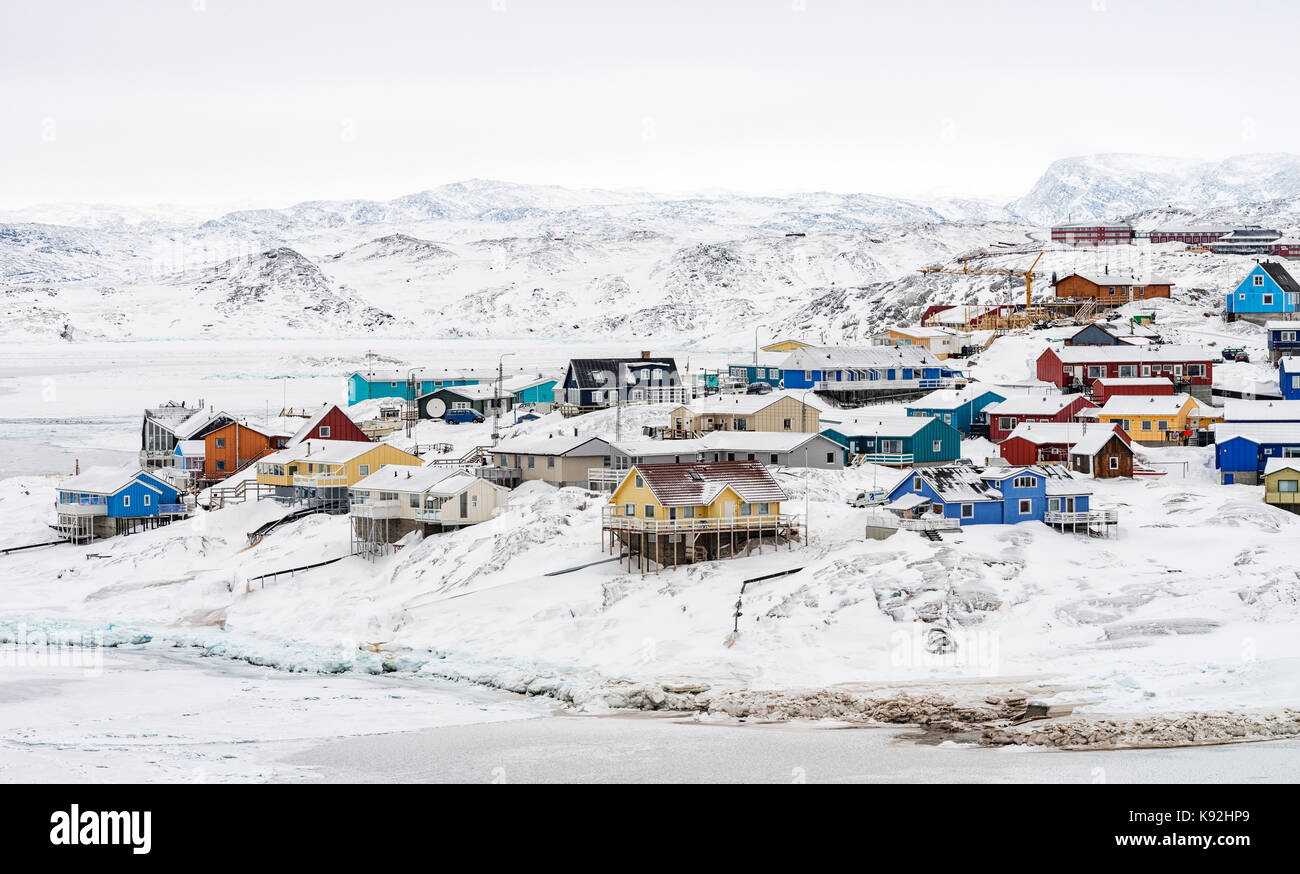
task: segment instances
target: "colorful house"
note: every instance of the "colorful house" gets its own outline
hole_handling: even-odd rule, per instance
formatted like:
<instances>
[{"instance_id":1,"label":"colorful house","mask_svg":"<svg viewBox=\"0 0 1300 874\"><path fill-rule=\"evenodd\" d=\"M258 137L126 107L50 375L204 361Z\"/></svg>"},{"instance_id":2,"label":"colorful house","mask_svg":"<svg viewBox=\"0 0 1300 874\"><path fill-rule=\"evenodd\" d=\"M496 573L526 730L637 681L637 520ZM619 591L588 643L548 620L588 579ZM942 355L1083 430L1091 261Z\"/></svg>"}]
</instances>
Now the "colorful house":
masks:
<instances>
[{"instance_id":1,"label":"colorful house","mask_svg":"<svg viewBox=\"0 0 1300 874\"><path fill-rule=\"evenodd\" d=\"M1300 357L1282 357L1278 361L1279 388L1283 398L1290 400L1300 400Z\"/></svg>"},{"instance_id":2,"label":"colorful house","mask_svg":"<svg viewBox=\"0 0 1300 874\"><path fill-rule=\"evenodd\" d=\"M1177 390L1198 396L1207 403L1211 400L1211 388L1213 381L1213 357L1200 347L1180 345L1156 345L1143 347L1124 345L1111 347L1103 346L1048 348L1036 359L1037 378L1061 387L1090 388L1097 379L1112 377L1121 378L1147 378L1161 376L1171 379Z\"/></svg>"},{"instance_id":3,"label":"colorful house","mask_svg":"<svg viewBox=\"0 0 1300 874\"><path fill-rule=\"evenodd\" d=\"M1195 430L1188 425L1188 417L1199 408L1198 401L1189 395L1180 394L1169 396L1135 396L1127 395L1113 396L1097 412L1098 422L1116 424L1127 433L1131 439L1145 445L1164 445L1185 443Z\"/></svg>"},{"instance_id":4,"label":"colorful house","mask_svg":"<svg viewBox=\"0 0 1300 874\"><path fill-rule=\"evenodd\" d=\"M794 518L782 512L782 503L789 498L764 465L756 461L652 464L634 466L615 488L603 512L602 529L609 538L610 550L617 548L620 559L626 554L629 571L635 554L644 573L648 560L662 566L746 555L791 544L799 532Z\"/></svg>"},{"instance_id":5,"label":"colorful house","mask_svg":"<svg viewBox=\"0 0 1300 874\"><path fill-rule=\"evenodd\" d=\"M176 486L157 474L141 468L94 467L58 483L56 509L58 520L54 527L61 537L75 543L85 543L142 528L155 527L185 516L187 511Z\"/></svg>"},{"instance_id":6,"label":"colorful house","mask_svg":"<svg viewBox=\"0 0 1300 874\"><path fill-rule=\"evenodd\" d=\"M885 396L901 396L913 393L954 387L959 372L942 364L928 349L916 346L881 346L865 348L835 347L811 347L796 349L783 363L784 385L787 390L801 390L808 389L850 402Z\"/></svg>"},{"instance_id":7,"label":"colorful house","mask_svg":"<svg viewBox=\"0 0 1300 874\"><path fill-rule=\"evenodd\" d=\"M1290 321L1270 320L1265 322L1265 328L1267 335L1267 346L1270 362L1276 364L1284 357L1300 355L1300 321Z\"/></svg>"},{"instance_id":8,"label":"colorful house","mask_svg":"<svg viewBox=\"0 0 1300 874\"><path fill-rule=\"evenodd\" d=\"M820 408L789 392L773 392L766 394L725 394L696 399L669 412L668 432L674 436L696 436L719 430L817 433L820 429Z\"/></svg>"},{"instance_id":9,"label":"colorful house","mask_svg":"<svg viewBox=\"0 0 1300 874\"><path fill-rule=\"evenodd\" d=\"M1003 395L976 385L969 385L961 389L950 389L934 391L911 403L906 408L907 415L928 418L938 418L955 428L963 435L970 435L972 424L983 421L983 412L990 404L1007 400Z\"/></svg>"},{"instance_id":10,"label":"colorful house","mask_svg":"<svg viewBox=\"0 0 1300 874\"><path fill-rule=\"evenodd\" d=\"M1144 377L1129 378L1107 377L1095 380L1092 384L1092 399L1099 404L1104 404L1113 396L1171 396L1175 393L1171 379L1163 377Z\"/></svg>"},{"instance_id":11,"label":"colorful house","mask_svg":"<svg viewBox=\"0 0 1300 874\"><path fill-rule=\"evenodd\" d=\"M272 487L274 499L284 502L314 506L330 512L342 513L348 510L348 488L386 464L420 467L424 462L418 457L385 443L311 439L290 445L258 460L256 480L260 485Z\"/></svg>"},{"instance_id":12,"label":"colorful house","mask_svg":"<svg viewBox=\"0 0 1300 874\"><path fill-rule=\"evenodd\" d=\"M418 415L422 419L441 419L458 410L473 411L487 418L508 413L513 407L516 397L504 388L498 392L495 382L477 385L443 388L417 398Z\"/></svg>"},{"instance_id":13,"label":"colorful house","mask_svg":"<svg viewBox=\"0 0 1300 874\"><path fill-rule=\"evenodd\" d=\"M173 465L185 476L187 483L193 483L203 479L205 466L205 440L199 439L181 441L177 443L174 453L176 459ZM167 468L154 468L161 472Z\"/></svg>"},{"instance_id":14,"label":"colorful house","mask_svg":"<svg viewBox=\"0 0 1300 874\"><path fill-rule=\"evenodd\" d=\"M1278 507L1292 513L1300 513L1300 458L1270 458L1266 464L1264 472L1264 502L1270 505Z\"/></svg>"},{"instance_id":15,"label":"colorful house","mask_svg":"<svg viewBox=\"0 0 1300 874\"><path fill-rule=\"evenodd\" d=\"M780 354L765 354L758 356L756 362L735 363L728 365L727 372L735 384L743 385L766 384L779 389L783 383L783 372L780 366L787 356Z\"/></svg>"},{"instance_id":16,"label":"colorful house","mask_svg":"<svg viewBox=\"0 0 1300 874\"><path fill-rule=\"evenodd\" d=\"M234 417L224 412L219 412L209 407L205 408L201 400L197 407L189 407L184 402L146 409L143 416L141 431L141 449L139 455L139 465L144 468L169 467L176 463L175 449L178 443L184 440L202 439L207 433L234 421Z\"/></svg>"},{"instance_id":17,"label":"colorful house","mask_svg":"<svg viewBox=\"0 0 1300 874\"><path fill-rule=\"evenodd\" d=\"M1252 422L1238 423L1226 422L1216 425L1215 460L1223 484L1257 484L1271 458L1300 458L1300 423L1282 422Z\"/></svg>"},{"instance_id":18,"label":"colorful house","mask_svg":"<svg viewBox=\"0 0 1300 874\"><path fill-rule=\"evenodd\" d=\"M1018 425L1009 436L998 444L999 455L1010 464L1023 466L1044 463L1067 463L1072 448L1082 440L1098 432L1116 435L1127 445L1130 439L1118 425L1109 425L1098 423L1060 423L1026 422Z\"/></svg>"},{"instance_id":19,"label":"colorful house","mask_svg":"<svg viewBox=\"0 0 1300 874\"><path fill-rule=\"evenodd\" d=\"M277 427L243 422L233 422L207 434L204 438L203 469L200 476L194 478L195 482L213 483L224 479L241 470L257 459L288 445L292 435Z\"/></svg>"},{"instance_id":20,"label":"colorful house","mask_svg":"<svg viewBox=\"0 0 1300 874\"><path fill-rule=\"evenodd\" d=\"M640 358L571 359L566 369L565 375L554 398L564 416L571 416L614 406L619 403L683 403L689 398L673 357L652 357L649 351L643 351Z\"/></svg>"},{"instance_id":21,"label":"colorful house","mask_svg":"<svg viewBox=\"0 0 1300 874\"><path fill-rule=\"evenodd\" d=\"M961 434L957 429L939 419L914 416L864 417L834 423L821 432L834 441L848 447L850 452L868 463L901 466L918 466L948 464L961 456Z\"/></svg>"},{"instance_id":22,"label":"colorful house","mask_svg":"<svg viewBox=\"0 0 1300 874\"><path fill-rule=\"evenodd\" d=\"M791 339L782 339L761 347L761 351L770 352L791 353L797 349L810 347L812 345L802 341Z\"/></svg>"},{"instance_id":23,"label":"colorful house","mask_svg":"<svg viewBox=\"0 0 1300 874\"><path fill-rule=\"evenodd\" d=\"M1068 451L1068 466L1072 471L1098 478L1132 477L1135 457L1128 437L1122 430L1116 429L1109 431L1103 428L1097 428L1082 436Z\"/></svg>"},{"instance_id":24,"label":"colorful house","mask_svg":"<svg viewBox=\"0 0 1300 874\"><path fill-rule=\"evenodd\" d=\"M546 412L553 408L555 401L555 391L559 379L538 374L537 376L519 376L505 382L503 387L513 395L515 406L529 406L541 412Z\"/></svg>"},{"instance_id":25,"label":"colorful house","mask_svg":"<svg viewBox=\"0 0 1300 874\"><path fill-rule=\"evenodd\" d=\"M1119 303L1156 298L1170 298L1173 284L1170 280L1159 277L1142 278L1103 274L1089 274L1071 273L1057 279L1052 283L1057 298L1078 299L1085 298L1097 300L1102 303Z\"/></svg>"},{"instance_id":26,"label":"colorful house","mask_svg":"<svg viewBox=\"0 0 1300 874\"><path fill-rule=\"evenodd\" d=\"M1018 425L1027 422L1054 422L1061 423L1074 421L1082 411L1095 408L1096 404L1080 394L1017 395L988 405L983 409L989 423L989 439L996 443L1008 438Z\"/></svg>"},{"instance_id":27,"label":"colorful house","mask_svg":"<svg viewBox=\"0 0 1300 874\"><path fill-rule=\"evenodd\" d=\"M1256 265L1234 291L1227 294L1226 309L1230 317L1236 314L1274 314L1295 313L1300 310L1300 286L1281 263L1266 261Z\"/></svg>"},{"instance_id":28,"label":"colorful house","mask_svg":"<svg viewBox=\"0 0 1300 874\"><path fill-rule=\"evenodd\" d=\"M357 481L349 490L353 554L374 555L385 553L388 545L417 530L429 534L488 521L506 504L508 490L466 471L439 465L418 468L407 465L384 465L376 471Z\"/></svg>"},{"instance_id":29,"label":"colorful house","mask_svg":"<svg viewBox=\"0 0 1300 874\"><path fill-rule=\"evenodd\" d=\"M473 385L497 379L497 371L439 370L429 367L417 367L406 370L373 370L353 372L348 378L348 404L352 405L367 400L386 398L398 398L413 402L417 397L447 386Z\"/></svg>"},{"instance_id":30,"label":"colorful house","mask_svg":"<svg viewBox=\"0 0 1300 874\"><path fill-rule=\"evenodd\" d=\"M917 346L928 349L939 361L953 356L964 357L970 354L973 344L971 333L954 329L934 326L936 327L891 327L872 336L873 346Z\"/></svg>"},{"instance_id":31,"label":"colorful house","mask_svg":"<svg viewBox=\"0 0 1300 874\"><path fill-rule=\"evenodd\" d=\"M358 425L335 404L324 404L322 408L303 423L288 441L290 445L310 440L327 440L354 442L366 442L371 440Z\"/></svg>"},{"instance_id":32,"label":"colorful house","mask_svg":"<svg viewBox=\"0 0 1300 874\"><path fill-rule=\"evenodd\" d=\"M1091 506L1091 488L1071 475L1065 467L1057 465L998 468L980 468L963 464L910 470L888 491L885 509L897 514L904 520L929 523L939 529L988 524L1016 524L1033 521L1062 526L1100 524L1106 518L1092 513Z\"/></svg>"}]
</instances>

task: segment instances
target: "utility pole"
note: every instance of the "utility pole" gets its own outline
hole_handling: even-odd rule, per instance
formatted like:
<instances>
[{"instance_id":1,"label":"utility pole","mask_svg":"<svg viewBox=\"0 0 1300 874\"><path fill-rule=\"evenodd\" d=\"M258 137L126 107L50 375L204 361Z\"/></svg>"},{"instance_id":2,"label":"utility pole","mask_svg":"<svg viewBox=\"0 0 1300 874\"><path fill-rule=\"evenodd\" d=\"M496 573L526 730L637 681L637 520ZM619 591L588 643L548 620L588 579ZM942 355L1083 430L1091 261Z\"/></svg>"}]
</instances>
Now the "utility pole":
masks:
<instances>
[{"instance_id":1,"label":"utility pole","mask_svg":"<svg viewBox=\"0 0 1300 874\"><path fill-rule=\"evenodd\" d=\"M622 398L625 382L624 369L626 365L622 362L616 362L615 386L616 396L616 442L621 442L621 416Z\"/></svg>"},{"instance_id":2,"label":"utility pole","mask_svg":"<svg viewBox=\"0 0 1300 874\"><path fill-rule=\"evenodd\" d=\"M492 436L493 446L496 446L500 438L499 431L499 426L501 399L503 392L503 358L511 356L515 353L506 352L499 355L498 362L498 376L496 392L497 397L493 399L493 431Z\"/></svg>"}]
</instances>

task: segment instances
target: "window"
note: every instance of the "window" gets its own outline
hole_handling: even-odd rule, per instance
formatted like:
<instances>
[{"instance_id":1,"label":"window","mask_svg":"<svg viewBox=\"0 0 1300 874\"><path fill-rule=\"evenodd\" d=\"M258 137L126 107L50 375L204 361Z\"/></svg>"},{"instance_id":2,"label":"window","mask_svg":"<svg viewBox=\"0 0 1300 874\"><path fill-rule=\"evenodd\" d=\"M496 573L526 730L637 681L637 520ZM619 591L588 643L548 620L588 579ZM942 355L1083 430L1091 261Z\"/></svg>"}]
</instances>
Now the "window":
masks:
<instances>
[{"instance_id":1,"label":"window","mask_svg":"<svg viewBox=\"0 0 1300 874\"><path fill-rule=\"evenodd\" d=\"M1272 305L1273 301L1273 294L1265 294L1261 297L1263 297L1262 303L1266 306Z\"/></svg>"},{"instance_id":2,"label":"window","mask_svg":"<svg viewBox=\"0 0 1300 874\"><path fill-rule=\"evenodd\" d=\"M1105 365L1089 365L1087 368L1087 377L1090 379L1102 378L1106 376L1106 369Z\"/></svg>"},{"instance_id":3,"label":"window","mask_svg":"<svg viewBox=\"0 0 1300 874\"><path fill-rule=\"evenodd\" d=\"M528 461L527 465L528 469L535 469L535 456L529 454Z\"/></svg>"},{"instance_id":4,"label":"window","mask_svg":"<svg viewBox=\"0 0 1300 874\"><path fill-rule=\"evenodd\" d=\"M151 505L151 500L152 496L146 493L143 497L143 504L147 507Z\"/></svg>"},{"instance_id":5,"label":"window","mask_svg":"<svg viewBox=\"0 0 1300 874\"><path fill-rule=\"evenodd\" d=\"M624 510L625 516L631 517L635 517L635 505L632 503L626 503Z\"/></svg>"},{"instance_id":6,"label":"window","mask_svg":"<svg viewBox=\"0 0 1300 874\"><path fill-rule=\"evenodd\" d=\"M216 470L221 471L226 470L226 462L223 460L217 460L216 463Z\"/></svg>"},{"instance_id":7,"label":"window","mask_svg":"<svg viewBox=\"0 0 1300 874\"><path fill-rule=\"evenodd\" d=\"M1152 431L1152 424L1151 420L1144 419L1141 423L1141 431Z\"/></svg>"},{"instance_id":8,"label":"window","mask_svg":"<svg viewBox=\"0 0 1300 874\"><path fill-rule=\"evenodd\" d=\"M829 465L834 462L834 455L833 451L826 453L826 461Z\"/></svg>"},{"instance_id":9,"label":"window","mask_svg":"<svg viewBox=\"0 0 1300 874\"><path fill-rule=\"evenodd\" d=\"M1280 333L1279 340L1283 342L1294 342L1296 339L1296 331L1284 331Z\"/></svg>"},{"instance_id":10,"label":"window","mask_svg":"<svg viewBox=\"0 0 1300 874\"><path fill-rule=\"evenodd\" d=\"M370 474L370 464L360 464L358 470L360 476L364 477ZM324 469L326 465L322 465L322 472L326 472Z\"/></svg>"},{"instance_id":11,"label":"window","mask_svg":"<svg viewBox=\"0 0 1300 874\"><path fill-rule=\"evenodd\" d=\"M638 474L635 478L635 488L643 488L644 484L642 477Z\"/></svg>"},{"instance_id":12,"label":"window","mask_svg":"<svg viewBox=\"0 0 1300 874\"><path fill-rule=\"evenodd\" d=\"M1022 515L1028 515L1031 511L1031 501L1028 499L1021 499L1019 502L1019 513Z\"/></svg>"},{"instance_id":13,"label":"window","mask_svg":"<svg viewBox=\"0 0 1300 874\"><path fill-rule=\"evenodd\" d=\"M880 442L881 451L883 454L896 455L902 455L903 451L903 441L900 439L882 439Z\"/></svg>"},{"instance_id":14,"label":"window","mask_svg":"<svg viewBox=\"0 0 1300 874\"><path fill-rule=\"evenodd\" d=\"M1300 481L1296 480L1278 480L1278 491L1285 493L1297 493Z\"/></svg>"},{"instance_id":15,"label":"window","mask_svg":"<svg viewBox=\"0 0 1300 874\"><path fill-rule=\"evenodd\" d=\"M131 500L130 495L123 495L123 507L128 509L131 505Z\"/></svg>"},{"instance_id":16,"label":"window","mask_svg":"<svg viewBox=\"0 0 1300 874\"><path fill-rule=\"evenodd\" d=\"M773 465L778 464L778 454L771 454L769 463Z\"/></svg>"},{"instance_id":17,"label":"window","mask_svg":"<svg viewBox=\"0 0 1300 874\"><path fill-rule=\"evenodd\" d=\"M216 448L220 449L224 449L226 446L226 438L215 438L215 444Z\"/></svg>"},{"instance_id":18,"label":"window","mask_svg":"<svg viewBox=\"0 0 1300 874\"><path fill-rule=\"evenodd\" d=\"M961 518L966 519L973 518L973 504L969 503L965 503L961 505Z\"/></svg>"},{"instance_id":19,"label":"window","mask_svg":"<svg viewBox=\"0 0 1300 874\"><path fill-rule=\"evenodd\" d=\"M1114 470L1119 470L1119 460L1118 456L1111 456L1109 460L1109 469Z\"/></svg>"},{"instance_id":20,"label":"window","mask_svg":"<svg viewBox=\"0 0 1300 874\"><path fill-rule=\"evenodd\" d=\"M782 429L786 431L792 430L792 419L786 418L782 420Z\"/></svg>"},{"instance_id":21,"label":"window","mask_svg":"<svg viewBox=\"0 0 1300 874\"><path fill-rule=\"evenodd\" d=\"M331 430L330 426L321 425L318 430L318 436L323 439L331 437Z\"/></svg>"},{"instance_id":22,"label":"window","mask_svg":"<svg viewBox=\"0 0 1300 874\"><path fill-rule=\"evenodd\" d=\"M694 518L695 514L695 508L692 506L686 506L678 509L679 516L682 518Z\"/></svg>"},{"instance_id":23,"label":"window","mask_svg":"<svg viewBox=\"0 0 1300 874\"><path fill-rule=\"evenodd\" d=\"M412 508L419 508L419 496L416 494L409 494L409 506Z\"/></svg>"},{"instance_id":24,"label":"window","mask_svg":"<svg viewBox=\"0 0 1300 874\"><path fill-rule=\"evenodd\" d=\"M1138 373L1137 365L1119 365L1118 370L1118 378L1130 378L1137 377Z\"/></svg>"},{"instance_id":25,"label":"window","mask_svg":"<svg viewBox=\"0 0 1300 874\"><path fill-rule=\"evenodd\" d=\"M1187 367L1187 377L1205 377L1205 364L1189 364Z\"/></svg>"},{"instance_id":26,"label":"window","mask_svg":"<svg viewBox=\"0 0 1300 874\"><path fill-rule=\"evenodd\" d=\"M1060 512L1060 498L1048 498L1048 512Z\"/></svg>"},{"instance_id":27,"label":"window","mask_svg":"<svg viewBox=\"0 0 1300 874\"><path fill-rule=\"evenodd\" d=\"M547 468L555 468L555 456L547 456Z\"/></svg>"},{"instance_id":28,"label":"window","mask_svg":"<svg viewBox=\"0 0 1300 874\"><path fill-rule=\"evenodd\" d=\"M745 516L751 515L753 511L752 509L752 505L748 503L742 502L740 505L740 515Z\"/></svg>"},{"instance_id":29,"label":"window","mask_svg":"<svg viewBox=\"0 0 1300 874\"><path fill-rule=\"evenodd\" d=\"M651 519L655 518L655 506L652 504L648 504L643 506L645 511L644 516L647 519Z\"/></svg>"},{"instance_id":30,"label":"window","mask_svg":"<svg viewBox=\"0 0 1300 874\"><path fill-rule=\"evenodd\" d=\"M742 417L734 419L734 430L747 430L747 419Z\"/></svg>"},{"instance_id":31,"label":"window","mask_svg":"<svg viewBox=\"0 0 1300 874\"><path fill-rule=\"evenodd\" d=\"M1264 283L1264 277L1261 275L1254 275L1253 278L1253 286L1258 287L1263 287Z\"/></svg>"},{"instance_id":32,"label":"window","mask_svg":"<svg viewBox=\"0 0 1300 874\"><path fill-rule=\"evenodd\" d=\"M1013 481L1013 487L1018 489L1027 488L1032 488L1036 486L1037 480L1035 476L1024 476L1020 477L1016 477Z\"/></svg>"},{"instance_id":33,"label":"window","mask_svg":"<svg viewBox=\"0 0 1300 874\"><path fill-rule=\"evenodd\" d=\"M1009 431L1015 429L1015 419L1012 417L999 417L998 421L999 425L998 426L1000 430Z\"/></svg>"},{"instance_id":34,"label":"window","mask_svg":"<svg viewBox=\"0 0 1300 874\"><path fill-rule=\"evenodd\" d=\"M932 443L932 451L936 453L940 452L942 449L942 440L934 440Z\"/></svg>"},{"instance_id":35,"label":"window","mask_svg":"<svg viewBox=\"0 0 1300 874\"><path fill-rule=\"evenodd\" d=\"M755 505L757 513L760 515L766 515L770 513L770 503L759 503Z\"/></svg>"},{"instance_id":36,"label":"window","mask_svg":"<svg viewBox=\"0 0 1300 874\"><path fill-rule=\"evenodd\" d=\"M1167 420L1159 420L1157 424L1157 430L1161 431L1165 431L1169 430Z\"/></svg>"},{"instance_id":37,"label":"window","mask_svg":"<svg viewBox=\"0 0 1300 874\"><path fill-rule=\"evenodd\" d=\"M913 485L914 491L918 493L922 491L922 483L923 481L921 477L917 476L913 478Z\"/></svg>"}]
</instances>

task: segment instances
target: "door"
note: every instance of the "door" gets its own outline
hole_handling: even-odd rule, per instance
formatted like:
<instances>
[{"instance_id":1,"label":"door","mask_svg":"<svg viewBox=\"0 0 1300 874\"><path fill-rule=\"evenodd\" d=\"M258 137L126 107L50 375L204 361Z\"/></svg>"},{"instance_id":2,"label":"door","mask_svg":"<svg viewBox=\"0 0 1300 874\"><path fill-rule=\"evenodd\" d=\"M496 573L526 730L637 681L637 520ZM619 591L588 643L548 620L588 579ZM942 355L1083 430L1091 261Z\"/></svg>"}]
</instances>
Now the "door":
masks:
<instances>
[{"instance_id":1,"label":"door","mask_svg":"<svg viewBox=\"0 0 1300 874\"><path fill-rule=\"evenodd\" d=\"M724 502L724 516L727 518L733 518L736 513L736 505L734 501L729 500Z\"/></svg>"},{"instance_id":2,"label":"door","mask_svg":"<svg viewBox=\"0 0 1300 874\"><path fill-rule=\"evenodd\" d=\"M469 496L467 491L461 493L459 497L459 514L461 518L466 518L468 515L468 502Z\"/></svg>"}]
</instances>

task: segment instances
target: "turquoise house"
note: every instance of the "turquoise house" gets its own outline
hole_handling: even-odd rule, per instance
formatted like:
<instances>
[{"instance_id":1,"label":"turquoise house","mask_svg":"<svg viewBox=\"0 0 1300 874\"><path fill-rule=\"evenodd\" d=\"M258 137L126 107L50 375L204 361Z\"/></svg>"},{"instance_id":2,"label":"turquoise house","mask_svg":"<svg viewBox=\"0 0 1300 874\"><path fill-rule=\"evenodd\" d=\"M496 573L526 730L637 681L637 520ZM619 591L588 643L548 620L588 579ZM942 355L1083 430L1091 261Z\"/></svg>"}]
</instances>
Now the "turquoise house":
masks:
<instances>
[{"instance_id":1,"label":"turquoise house","mask_svg":"<svg viewBox=\"0 0 1300 874\"><path fill-rule=\"evenodd\" d=\"M906 466L940 465L955 461L960 456L961 432L940 419L915 416L891 416L893 417L861 418L831 424L822 430L822 434L848 447L852 454L863 456L865 461L876 464Z\"/></svg>"},{"instance_id":2,"label":"turquoise house","mask_svg":"<svg viewBox=\"0 0 1300 874\"><path fill-rule=\"evenodd\" d=\"M554 392L559 379L555 378L543 378L539 377L528 381L516 381L507 387L515 399L515 406L523 405L552 404L555 402Z\"/></svg>"},{"instance_id":3,"label":"turquoise house","mask_svg":"<svg viewBox=\"0 0 1300 874\"><path fill-rule=\"evenodd\" d=\"M365 400L384 398L398 398L410 401L442 388L478 384L488 381L495 381L495 374L488 376L466 373L458 373L447 371L434 375L429 368L414 368L414 375L419 383L412 391L412 384L407 381L412 371L376 371L354 372L348 376L348 404L352 405Z\"/></svg>"},{"instance_id":4,"label":"turquoise house","mask_svg":"<svg viewBox=\"0 0 1300 874\"><path fill-rule=\"evenodd\" d=\"M980 421L982 412L989 404L1006 400L1001 394L974 385L961 389L937 390L921 398L906 408L908 416L929 417L937 418L957 429L962 435L970 435L972 422Z\"/></svg>"},{"instance_id":5,"label":"turquoise house","mask_svg":"<svg viewBox=\"0 0 1300 874\"><path fill-rule=\"evenodd\" d=\"M1281 263L1265 261L1256 265L1238 287L1227 295L1226 307L1228 314L1274 314L1295 313L1300 310L1300 287Z\"/></svg>"}]
</instances>

